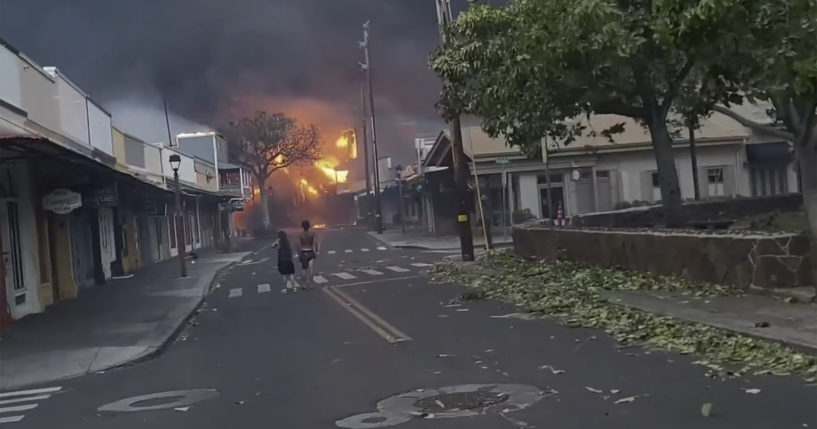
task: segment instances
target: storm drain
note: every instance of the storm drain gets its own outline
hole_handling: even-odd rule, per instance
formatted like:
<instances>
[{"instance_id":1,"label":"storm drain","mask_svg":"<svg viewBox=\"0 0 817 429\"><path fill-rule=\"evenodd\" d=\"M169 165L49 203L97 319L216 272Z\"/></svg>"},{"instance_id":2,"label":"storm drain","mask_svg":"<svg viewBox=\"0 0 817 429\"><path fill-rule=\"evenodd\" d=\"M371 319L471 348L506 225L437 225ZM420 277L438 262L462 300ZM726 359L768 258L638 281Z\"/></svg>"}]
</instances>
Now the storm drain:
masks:
<instances>
[{"instance_id":1,"label":"storm drain","mask_svg":"<svg viewBox=\"0 0 817 429\"><path fill-rule=\"evenodd\" d=\"M377 411L353 416L336 422L337 427L352 429L366 429L392 426L407 422L413 419L432 419L466 417L488 414L503 414L518 411L529 407L553 391L546 392L534 386L511 384L467 384L431 389L421 389L396 395L380 401L377 405Z\"/></svg>"}]
</instances>

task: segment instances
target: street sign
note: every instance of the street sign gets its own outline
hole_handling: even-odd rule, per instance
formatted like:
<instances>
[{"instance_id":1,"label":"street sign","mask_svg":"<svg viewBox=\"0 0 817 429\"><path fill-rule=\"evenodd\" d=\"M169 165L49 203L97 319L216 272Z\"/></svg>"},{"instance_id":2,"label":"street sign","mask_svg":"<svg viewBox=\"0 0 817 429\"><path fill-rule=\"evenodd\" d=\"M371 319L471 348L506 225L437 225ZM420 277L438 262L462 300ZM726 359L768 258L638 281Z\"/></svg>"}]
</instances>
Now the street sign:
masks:
<instances>
[{"instance_id":1,"label":"street sign","mask_svg":"<svg viewBox=\"0 0 817 429\"><path fill-rule=\"evenodd\" d=\"M65 188L61 188L55 190L43 197L42 202L44 209L62 215L67 214L78 208L82 207L82 195Z\"/></svg>"}]
</instances>

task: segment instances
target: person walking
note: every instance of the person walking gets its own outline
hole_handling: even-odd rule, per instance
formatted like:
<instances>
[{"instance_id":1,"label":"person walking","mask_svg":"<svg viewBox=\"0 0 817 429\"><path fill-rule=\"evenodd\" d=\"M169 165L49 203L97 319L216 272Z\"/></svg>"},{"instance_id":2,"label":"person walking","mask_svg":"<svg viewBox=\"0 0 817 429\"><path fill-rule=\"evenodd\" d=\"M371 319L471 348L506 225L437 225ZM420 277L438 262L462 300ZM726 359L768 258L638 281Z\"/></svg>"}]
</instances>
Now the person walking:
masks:
<instances>
[{"instance_id":1,"label":"person walking","mask_svg":"<svg viewBox=\"0 0 817 429\"><path fill-rule=\"evenodd\" d=\"M313 265L318 253L318 242L316 234L310 228L310 224L308 220L304 220L301 224L303 231L299 233L298 237L299 251L299 257L302 268L303 276L303 281L305 285L311 285L313 278Z\"/></svg>"},{"instance_id":2,"label":"person walking","mask_svg":"<svg viewBox=\"0 0 817 429\"><path fill-rule=\"evenodd\" d=\"M278 270L285 282L285 288L280 291L283 293L296 293L300 286L295 279L294 275L295 271L293 259L293 254L291 246L287 236L285 232L282 230L278 232L278 237L273 247L278 249L277 262Z\"/></svg>"}]
</instances>

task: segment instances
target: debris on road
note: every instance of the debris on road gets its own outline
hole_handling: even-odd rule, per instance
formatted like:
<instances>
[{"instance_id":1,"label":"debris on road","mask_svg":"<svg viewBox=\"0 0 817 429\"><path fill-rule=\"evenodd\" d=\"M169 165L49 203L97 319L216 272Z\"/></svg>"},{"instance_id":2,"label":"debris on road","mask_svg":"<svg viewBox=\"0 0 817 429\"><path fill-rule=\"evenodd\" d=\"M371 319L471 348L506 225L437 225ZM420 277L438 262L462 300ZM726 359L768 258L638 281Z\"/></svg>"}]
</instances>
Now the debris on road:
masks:
<instances>
[{"instance_id":1,"label":"debris on road","mask_svg":"<svg viewBox=\"0 0 817 429\"><path fill-rule=\"evenodd\" d=\"M745 393L750 394L759 394L761 391L761 389L755 388L752 388L748 389L744 389Z\"/></svg>"},{"instance_id":2,"label":"debris on road","mask_svg":"<svg viewBox=\"0 0 817 429\"><path fill-rule=\"evenodd\" d=\"M191 408L188 406L184 407L178 407L174 408L175 411L180 412L186 412Z\"/></svg>"},{"instance_id":3,"label":"debris on road","mask_svg":"<svg viewBox=\"0 0 817 429\"><path fill-rule=\"evenodd\" d=\"M615 401L614 400L614 404L619 404L635 402L636 396L630 396L628 397L622 398Z\"/></svg>"},{"instance_id":4,"label":"debris on road","mask_svg":"<svg viewBox=\"0 0 817 429\"><path fill-rule=\"evenodd\" d=\"M594 388L589 386L585 386L585 389L593 393L599 394L603 393L603 390Z\"/></svg>"},{"instance_id":5,"label":"debris on road","mask_svg":"<svg viewBox=\"0 0 817 429\"><path fill-rule=\"evenodd\" d=\"M556 375L565 373L567 371L556 369L550 365L543 365L539 367L540 370L547 369L551 371L553 373L552 374Z\"/></svg>"},{"instance_id":6,"label":"debris on road","mask_svg":"<svg viewBox=\"0 0 817 429\"><path fill-rule=\"evenodd\" d=\"M704 403L701 408L701 412L702 416L706 417L710 417L712 412L712 403Z\"/></svg>"}]
</instances>

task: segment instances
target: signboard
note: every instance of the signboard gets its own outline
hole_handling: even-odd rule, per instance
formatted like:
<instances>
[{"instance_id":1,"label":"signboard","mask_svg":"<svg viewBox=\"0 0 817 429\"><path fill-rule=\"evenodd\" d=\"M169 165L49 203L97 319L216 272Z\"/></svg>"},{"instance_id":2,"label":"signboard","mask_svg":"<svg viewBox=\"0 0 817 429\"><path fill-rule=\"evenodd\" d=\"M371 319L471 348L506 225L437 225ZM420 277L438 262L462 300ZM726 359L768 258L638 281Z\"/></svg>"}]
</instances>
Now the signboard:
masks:
<instances>
[{"instance_id":1,"label":"signboard","mask_svg":"<svg viewBox=\"0 0 817 429\"><path fill-rule=\"evenodd\" d=\"M243 211L245 207L245 201L242 199L232 199L231 202L232 210L235 211Z\"/></svg>"},{"instance_id":2,"label":"signboard","mask_svg":"<svg viewBox=\"0 0 817 429\"><path fill-rule=\"evenodd\" d=\"M62 215L67 214L78 208L82 207L82 195L65 188L61 188L55 190L43 197L42 202L44 209Z\"/></svg>"},{"instance_id":3,"label":"signboard","mask_svg":"<svg viewBox=\"0 0 817 429\"><path fill-rule=\"evenodd\" d=\"M86 206L95 207L113 207L118 205L118 188L115 182L111 184L95 190L87 194L84 198L84 202Z\"/></svg>"}]
</instances>

